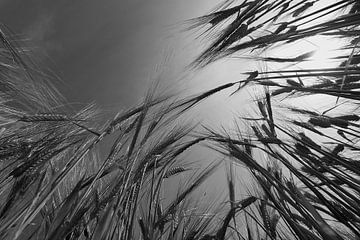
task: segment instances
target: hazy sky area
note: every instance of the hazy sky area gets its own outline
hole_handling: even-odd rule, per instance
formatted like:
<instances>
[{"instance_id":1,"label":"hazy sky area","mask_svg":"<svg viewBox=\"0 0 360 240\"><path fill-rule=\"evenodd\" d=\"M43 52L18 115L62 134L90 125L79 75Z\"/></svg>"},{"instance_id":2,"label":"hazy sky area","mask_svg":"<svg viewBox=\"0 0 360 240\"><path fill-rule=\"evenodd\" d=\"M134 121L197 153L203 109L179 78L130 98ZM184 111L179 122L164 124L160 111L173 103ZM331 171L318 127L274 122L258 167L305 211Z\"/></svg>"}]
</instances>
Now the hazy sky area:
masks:
<instances>
[{"instance_id":1,"label":"hazy sky area","mask_svg":"<svg viewBox=\"0 0 360 240\"><path fill-rule=\"evenodd\" d=\"M39 53L50 67L64 82L60 87L70 102L87 102L95 100L100 104L111 105L131 105L142 95L155 66L163 58L165 54L171 52L175 59L179 59L182 49L176 49L177 42L176 30L180 30L179 22L203 14L216 5L217 1L202 0L196 2L189 0L103 0L52 1L46 0L0 0L0 21L9 27L14 33L21 34L21 38L26 38L30 40L29 45L33 47L35 52ZM182 59L183 63L192 59Z\"/></svg>"},{"instance_id":2,"label":"hazy sky area","mask_svg":"<svg viewBox=\"0 0 360 240\"><path fill-rule=\"evenodd\" d=\"M196 38L196 34L192 34L184 31L180 33L184 26L184 21L207 13L220 2L216 0L113 0L64 0L60 1L42 0L0 0L0 22L6 25L22 39L29 39L28 44L59 77L64 82L57 85L70 102L85 104L94 101L103 106L111 108L126 107L133 105L142 97L158 64L169 54L167 68L163 67L162 81L171 84L177 82L177 87L187 89L188 94L206 90L231 81L239 80L240 74L246 70L257 70L259 66L251 66L248 61L222 61L203 70L194 72L181 81L179 79L184 72L183 67L194 59L200 51L200 45L204 46L204 41ZM229 106L229 101L239 104L239 98L231 99L212 98L209 105L216 103L222 106ZM201 109L206 114L208 109Z\"/></svg>"}]
</instances>

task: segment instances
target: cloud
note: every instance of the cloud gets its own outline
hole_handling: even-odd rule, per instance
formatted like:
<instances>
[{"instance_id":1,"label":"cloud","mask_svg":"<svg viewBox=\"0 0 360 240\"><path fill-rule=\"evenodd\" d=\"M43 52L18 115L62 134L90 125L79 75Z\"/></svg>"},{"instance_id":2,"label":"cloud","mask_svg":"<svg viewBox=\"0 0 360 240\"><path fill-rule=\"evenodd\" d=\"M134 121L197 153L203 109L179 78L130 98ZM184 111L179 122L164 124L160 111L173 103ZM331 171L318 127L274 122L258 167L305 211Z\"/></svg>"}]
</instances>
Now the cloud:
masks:
<instances>
[{"instance_id":1,"label":"cloud","mask_svg":"<svg viewBox=\"0 0 360 240\"><path fill-rule=\"evenodd\" d=\"M29 42L33 42L40 47L47 51L50 50L59 50L61 49L61 45L57 42L53 40L51 36L55 34L54 19L54 15L49 12L43 11L41 11L35 20L28 25L24 32L25 36L31 41Z\"/></svg>"},{"instance_id":2,"label":"cloud","mask_svg":"<svg viewBox=\"0 0 360 240\"><path fill-rule=\"evenodd\" d=\"M25 33L31 40L36 41L43 41L47 38L46 37L50 32L53 25L53 17L51 14L47 13L43 13L28 26Z\"/></svg>"}]
</instances>

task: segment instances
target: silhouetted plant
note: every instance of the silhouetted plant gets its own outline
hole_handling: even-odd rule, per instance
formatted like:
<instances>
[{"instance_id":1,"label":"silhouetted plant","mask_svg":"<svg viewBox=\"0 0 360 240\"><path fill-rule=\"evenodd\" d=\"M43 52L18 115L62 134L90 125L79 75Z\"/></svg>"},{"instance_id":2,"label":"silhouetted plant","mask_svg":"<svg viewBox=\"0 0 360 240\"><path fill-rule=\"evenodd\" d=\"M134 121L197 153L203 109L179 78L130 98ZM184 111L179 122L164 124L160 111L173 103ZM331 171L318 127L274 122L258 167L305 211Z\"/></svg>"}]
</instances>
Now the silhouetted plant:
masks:
<instances>
[{"instance_id":1,"label":"silhouetted plant","mask_svg":"<svg viewBox=\"0 0 360 240\"><path fill-rule=\"evenodd\" d=\"M3 25L1 30L0 63L0 172L0 235L2 239L214 239L358 239L360 235L360 195L358 151L359 117L358 109L360 71L358 66L359 16L359 1L351 0L336 1L256 0L252 1L226 1L210 14L189 21L190 28L201 28L211 44L193 63L193 67L203 67L219 59L232 56L249 58L259 63L278 64L275 70L253 70L245 73L244 79L224 84L193 97L177 100L169 96L159 94L154 85L138 106L117 114L113 119L103 123L99 119L100 111L92 104L75 113L66 107L67 103L49 82L47 74L43 74ZM236 123L237 134L229 134L234 130L216 131L216 126L207 126L201 134L195 134L193 125L179 125L177 120L189 109L217 92L235 87L232 97L239 95L243 89L252 86L264 89L264 95L255 100L260 116L244 116L241 123ZM183 162L183 154L203 141L210 145L209 151L218 151L228 159L227 182L229 201L224 204L214 200L210 203L201 200L198 189L218 167L220 163L213 163L196 173L191 162ZM300 68L301 64L312 60L314 52L307 49L299 55L270 57L266 55L290 44L305 40L314 36L322 36L345 39L347 43L342 46L342 54L332 58L338 65L325 68ZM238 200L238 187L234 170L238 165L246 167L255 181L248 196ZM334 106L324 110L314 104L314 110L301 107L301 99L317 96L324 96ZM187 182L176 196L168 196L164 183L179 175L187 176ZM96 152L105 139L113 140L108 156L101 156ZM298 106L279 104L294 99ZM326 5L317 7L320 2Z\"/></svg>"}]
</instances>

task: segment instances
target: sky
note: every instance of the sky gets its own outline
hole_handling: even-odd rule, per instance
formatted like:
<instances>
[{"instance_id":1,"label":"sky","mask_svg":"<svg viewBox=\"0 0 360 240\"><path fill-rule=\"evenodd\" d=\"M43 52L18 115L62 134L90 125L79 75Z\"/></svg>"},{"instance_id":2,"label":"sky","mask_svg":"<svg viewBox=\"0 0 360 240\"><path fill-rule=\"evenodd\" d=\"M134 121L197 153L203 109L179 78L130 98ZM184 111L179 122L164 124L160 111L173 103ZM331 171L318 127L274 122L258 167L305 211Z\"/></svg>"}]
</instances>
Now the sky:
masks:
<instances>
[{"instance_id":1,"label":"sky","mask_svg":"<svg viewBox=\"0 0 360 240\"><path fill-rule=\"evenodd\" d=\"M143 95L156 66L167 55L173 56L172 65L184 65L192 60L182 55L185 50L180 47L189 48L190 43L179 43L179 37L182 21L206 13L215 5L216 1L202 0L196 2L188 0L108 0L100 1L96 0L58 1L34 0L0 0L0 22L6 25L21 38L28 39L28 43L36 54L58 75L62 82L58 86L69 101L83 103L95 101L99 104L107 106L120 105L128 106L133 104L137 99Z\"/></svg>"},{"instance_id":2,"label":"sky","mask_svg":"<svg viewBox=\"0 0 360 240\"><path fill-rule=\"evenodd\" d=\"M95 102L103 108L108 108L117 111L121 108L132 106L142 98L152 79L157 76L158 71L162 72L161 81L175 88L183 90L188 95L204 91L228 82L239 80L240 74L245 71L255 71L259 66L252 66L248 62L222 60L204 69L191 72L184 69L197 55L206 44L194 34L184 31L186 20L206 14L218 4L219 0L101 0L78 0L74 1L66 0L59 1L41 0L0 0L0 22L8 26L20 39L28 39L27 43L39 59L53 71L61 79L55 84L71 103L85 105L90 102ZM205 119L215 118L219 120L227 118L220 114L213 116L211 109L221 105L222 110L228 106L241 105L248 97L232 98L214 97L208 100L208 105L199 110ZM228 116L239 110L228 107ZM156 71L158 65L161 65L160 70Z\"/></svg>"}]
</instances>

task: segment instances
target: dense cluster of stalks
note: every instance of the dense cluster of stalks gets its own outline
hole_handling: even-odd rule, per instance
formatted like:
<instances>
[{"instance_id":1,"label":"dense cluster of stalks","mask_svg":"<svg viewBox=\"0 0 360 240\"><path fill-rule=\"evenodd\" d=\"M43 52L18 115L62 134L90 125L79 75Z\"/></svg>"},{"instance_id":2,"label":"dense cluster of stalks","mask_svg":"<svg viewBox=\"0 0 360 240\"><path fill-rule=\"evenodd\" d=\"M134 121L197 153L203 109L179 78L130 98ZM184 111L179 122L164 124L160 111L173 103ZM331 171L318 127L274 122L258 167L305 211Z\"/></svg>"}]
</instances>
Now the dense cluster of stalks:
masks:
<instances>
[{"instance_id":1,"label":"dense cluster of stalks","mask_svg":"<svg viewBox=\"0 0 360 240\"><path fill-rule=\"evenodd\" d=\"M228 83L193 97L179 101L167 96L156 94L156 87L150 89L144 100L137 107L119 113L111 120L101 123L94 105L73 113L67 108L65 102L48 81L49 76L40 71L3 26L0 33L0 128L0 239L7 239L204 239L360 239L360 171L358 138L359 130L359 100L360 61L359 48L360 2L353 0L333 1L255 0L251 1L227 1L210 14L190 21L191 28L200 29L205 37L211 38L212 44L194 61L194 66L202 67L218 59L235 54L240 58L249 52L254 61L291 65L273 70L247 72L247 78ZM243 88L252 86L263 89L265 94L255 101L260 116L246 115L235 130L216 131L217 127L205 127L201 134L194 134L194 126L178 124L183 114L199 102L224 89L235 88L233 96L240 95ZM200 201L197 190L220 165L216 163L195 172L188 160L184 162L184 154L203 141L211 146L208 151L218 151L228 162L228 199L225 204ZM311 60L312 53L308 52L292 57L268 57L261 54L318 35L344 39L346 43L341 47L344 53L333 59L339 63L335 67L306 69L298 67L300 63ZM253 178L253 190L245 197L239 198L235 167L247 167ZM301 99L321 96L333 106L325 110L315 106L311 109L280 104L285 99L301 103ZM173 196L169 196L170 189L164 185L180 174L189 177L186 185ZM102 144L109 146L107 155L96 154ZM326 1L324 6L316 7L318 3Z\"/></svg>"}]
</instances>

